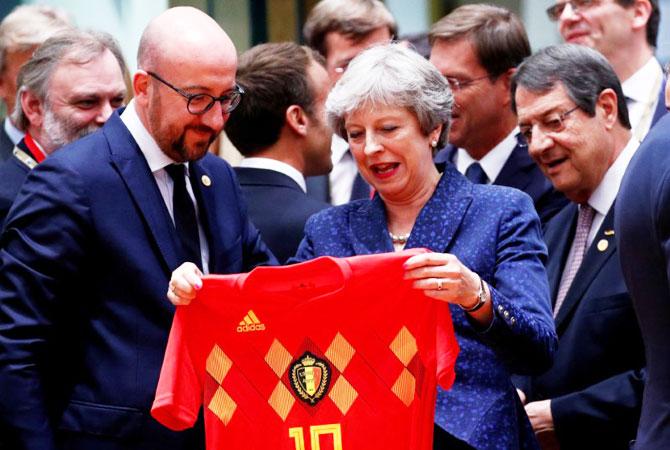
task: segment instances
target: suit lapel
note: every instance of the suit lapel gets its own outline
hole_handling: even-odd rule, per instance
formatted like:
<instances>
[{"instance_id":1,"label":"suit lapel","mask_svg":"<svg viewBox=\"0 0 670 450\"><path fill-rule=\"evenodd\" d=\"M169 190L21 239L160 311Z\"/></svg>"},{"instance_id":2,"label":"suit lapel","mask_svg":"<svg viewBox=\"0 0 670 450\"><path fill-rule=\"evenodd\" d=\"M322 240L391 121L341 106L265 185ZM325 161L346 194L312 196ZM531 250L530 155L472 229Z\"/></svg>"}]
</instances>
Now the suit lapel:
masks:
<instances>
[{"instance_id":1,"label":"suit lapel","mask_svg":"<svg viewBox=\"0 0 670 450\"><path fill-rule=\"evenodd\" d=\"M127 187L128 191L147 226L150 234L160 252L167 274L179 265L177 240L173 225L166 207L155 180L143 155L137 144L121 121L117 111L102 128L111 150L111 163L117 170Z\"/></svg>"},{"instance_id":2,"label":"suit lapel","mask_svg":"<svg viewBox=\"0 0 670 450\"><path fill-rule=\"evenodd\" d=\"M221 240L221 233L216 232L217 228L214 218L210 212L217 211L214 190L211 186L214 182L212 175L207 169L203 163L203 159L189 163L190 180L198 205L199 219L204 229L208 241L209 253L209 269L210 273L217 273L220 266L219 256L224 252L218 250L225 248Z\"/></svg>"},{"instance_id":3,"label":"suit lapel","mask_svg":"<svg viewBox=\"0 0 670 450\"><path fill-rule=\"evenodd\" d=\"M547 264L547 269L552 306L555 302L563 270L571 245L574 236L578 211L578 206L574 203L569 203L559 214L548 223L544 238L547 244L549 257Z\"/></svg>"},{"instance_id":4,"label":"suit lapel","mask_svg":"<svg viewBox=\"0 0 670 450\"><path fill-rule=\"evenodd\" d=\"M471 202L473 185L462 175L456 170L455 166L448 164L433 195L422 209L415 223L406 248L427 248L436 252L443 252L448 249L456 233L459 228Z\"/></svg>"},{"instance_id":5,"label":"suit lapel","mask_svg":"<svg viewBox=\"0 0 670 450\"><path fill-rule=\"evenodd\" d=\"M664 77L659 94L656 109L653 116L651 124L652 128L656 123L657 121L667 113L665 102L665 90L667 79Z\"/></svg>"},{"instance_id":6,"label":"suit lapel","mask_svg":"<svg viewBox=\"0 0 670 450\"><path fill-rule=\"evenodd\" d=\"M518 143L515 147L499 173L493 184L512 187L523 190L532 182L532 170L535 164L529 155L527 146Z\"/></svg>"},{"instance_id":7,"label":"suit lapel","mask_svg":"<svg viewBox=\"0 0 670 450\"><path fill-rule=\"evenodd\" d=\"M367 254L389 252L394 251L388 232L385 209L383 202L379 194L375 194L374 198L369 202L361 202L362 207L352 209L350 213L350 229L349 231L353 238L352 240L354 253L358 255Z\"/></svg>"},{"instance_id":8,"label":"suit lapel","mask_svg":"<svg viewBox=\"0 0 670 450\"><path fill-rule=\"evenodd\" d=\"M587 250L581 265L568 291L564 302L560 309L556 318L556 324L557 328L569 317L571 312L583 298L588 287L596 277L602 268L616 250L616 245L613 233L614 227L614 206L612 206L608 212L600 228L593 241Z\"/></svg>"}]
</instances>

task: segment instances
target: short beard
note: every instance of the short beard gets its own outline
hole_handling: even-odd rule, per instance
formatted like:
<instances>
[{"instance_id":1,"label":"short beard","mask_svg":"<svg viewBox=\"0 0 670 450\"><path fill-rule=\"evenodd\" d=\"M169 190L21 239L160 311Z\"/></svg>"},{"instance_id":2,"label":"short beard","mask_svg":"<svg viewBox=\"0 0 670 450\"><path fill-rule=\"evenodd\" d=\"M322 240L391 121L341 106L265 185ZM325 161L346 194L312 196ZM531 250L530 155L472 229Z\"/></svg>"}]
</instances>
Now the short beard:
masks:
<instances>
[{"instance_id":1,"label":"short beard","mask_svg":"<svg viewBox=\"0 0 670 450\"><path fill-rule=\"evenodd\" d=\"M63 146L70 143L95 131L101 127L94 123L87 123L83 127L69 119L60 117L52 111L49 105L46 105L42 128L42 135L45 142L43 144L45 152L49 154Z\"/></svg>"}]
</instances>

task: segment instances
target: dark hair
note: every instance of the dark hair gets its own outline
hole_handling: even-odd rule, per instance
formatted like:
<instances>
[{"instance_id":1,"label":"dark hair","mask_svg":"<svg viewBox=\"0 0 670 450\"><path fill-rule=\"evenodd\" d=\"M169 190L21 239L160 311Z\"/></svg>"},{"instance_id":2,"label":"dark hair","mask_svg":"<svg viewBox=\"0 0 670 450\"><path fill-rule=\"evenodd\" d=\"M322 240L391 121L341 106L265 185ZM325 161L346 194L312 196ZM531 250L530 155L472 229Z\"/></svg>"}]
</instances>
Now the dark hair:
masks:
<instances>
[{"instance_id":1,"label":"dark hair","mask_svg":"<svg viewBox=\"0 0 670 450\"><path fill-rule=\"evenodd\" d=\"M331 32L340 33L357 42L362 40L378 28L385 27L389 30L391 36L397 35L397 25L392 15L381 1L377 0L321 0L311 11L303 28L303 33L306 43L325 57L327 56L325 41L326 35Z\"/></svg>"},{"instance_id":2,"label":"dark hair","mask_svg":"<svg viewBox=\"0 0 670 450\"><path fill-rule=\"evenodd\" d=\"M517 67L531 52L529 41L523 25L517 16L505 8L486 4L474 4L460 7L441 19L432 26L429 37L432 46L436 40L454 40L466 37L470 39L475 48L480 65L493 77L499 76L511 68Z\"/></svg>"},{"instance_id":3,"label":"dark hair","mask_svg":"<svg viewBox=\"0 0 670 450\"><path fill-rule=\"evenodd\" d=\"M612 89L617 95L618 121L626 128L631 128L624 96L619 80L607 59L598 52L585 46L572 44L563 44L547 47L537 52L521 64L513 77L511 86L512 108L516 114L515 95L518 85L531 92L542 93L552 90L559 83L564 86L569 96L578 107L592 117L595 115L595 107L599 96L604 89Z\"/></svg>"},{"instance_id":4,"label":"dark hair","mask_svg":"<svg viewBox=\"0 0 670 450\"><path fill-rule=\"evenodd\" d=\"M659 4L658 0L649 0L652 10L650 16L646 25L646 35L648 44L652 47L656 47L660 20L660 13ZM622 7L627 8L634 4L635 0L616 0Z\"/></svg>"},{"instance_id":5,"label":"dark hair","mask_svg":"<svg viewBox=\"0 0 670 450\"><path fill-rule=\"evenodd\" d=\"M285 112L290 105L297 105L303 108L307 114L313 113L314 93L309 80L308 69L313 60L323 65L323 58L308 47L289 42L257 45L242 54L239 60L236 78L237 83L245 90L241 103L231 115L225 126L226 133L233 144L244 156L249 156L275 143L278 139L285 122Z\"/></svg>"}]
</instances>

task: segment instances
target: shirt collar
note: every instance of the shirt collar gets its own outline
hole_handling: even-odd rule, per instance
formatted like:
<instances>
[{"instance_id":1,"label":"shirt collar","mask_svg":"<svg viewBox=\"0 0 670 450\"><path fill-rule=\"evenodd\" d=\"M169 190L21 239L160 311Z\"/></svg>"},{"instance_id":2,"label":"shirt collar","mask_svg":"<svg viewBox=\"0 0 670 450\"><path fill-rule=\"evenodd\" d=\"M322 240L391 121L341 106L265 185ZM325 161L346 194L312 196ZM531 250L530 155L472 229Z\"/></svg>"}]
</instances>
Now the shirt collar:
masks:
<instances>
[{"instance_id":1,"label":"shirt collar","mask_svg":"<svg viewBox=\"0 0 670 450\"><path fill-rule=\"evenodd\" d=\"M461 148L457 149L456 159L455 163L459 172L464 173L471 164L475 162L479 162L488 179L492 182L496 179L518 143L517 138L519 131L518 127L515 127L510 134L501 141L482 158L478 161L472 158L466 150Z\"/></svg>"},{"instance_id":2,"label":"shirt collar","mask_svg":"<svg viewBox=\"0 0 670 450\"><path fill-rule=\"evenodd\" d=\"M619 155L615 161L606 172L602 180L588 200L588 204L598 213L605 216L611 208L616 198L622 180L627 167L636 150L640 145L635 138L631 138Z\"/></svg>"},{"instance_id":3,"label":"shirt collar","mask_svg":"<svg viewBox=\"0 0 670 450\"><path fill-rule=\"evenodd\" d=\"M239 167L262 169L275 171L283 174L289 177L299 185L303 192L306 192L306 183L303 174L289 164L274 159L261 157L252 157L248 158L245 158L240 162Z\"/></svg>"},{"instance_id":4,"label":"shirt collar","mask_svg":"<svg viewBox=\"0 0 670 450\"><path fill-rule=\"evenodd\" d=\"M630 77L621 84L625 97L638 102L647 102L650 98L656 100L656 93L652 96L650 90L654 88L659 77L663 77L663 71L661 65L655 57L651 57L647 62Z\"/></svg>"},{"instance_id":5,"label":"shirt collar","mask_svg":"<svg viewBox=\"0 0 670 450\"><path fill-rule=\"evenodd\" d=\"M16 145L24 138L25 133L17 128L11 121L9 117L6 117L4 121L4 130L12 142Z\"/></svg>"},{"instance_id":6,"label":"shirt collar","mask_svg":"<svg viewBox=\"0 0 670 450\"><path fill-rule=\"evenodd\" d=\"M154 173L165 168L166 166L177 163L166 155L160 148L154 139L141 121L134 106L134 100L131 100L121 115L121 119L138 145L148 163L150 170ZM188 163L186 163L187 168L188 170Z\"/></svg>"},{"instance_id":7,"label":"shirt collar","mask_svg":"<svg viewBox=\"0 0 670 450\"><path fill-rule=\"evenodd\" d=\"M347 141L342 138L338 135L334 133L331 146L331 158L333 165L337 165L347 153L349 149L349 145Z\"/></svg>"}]
</instances>

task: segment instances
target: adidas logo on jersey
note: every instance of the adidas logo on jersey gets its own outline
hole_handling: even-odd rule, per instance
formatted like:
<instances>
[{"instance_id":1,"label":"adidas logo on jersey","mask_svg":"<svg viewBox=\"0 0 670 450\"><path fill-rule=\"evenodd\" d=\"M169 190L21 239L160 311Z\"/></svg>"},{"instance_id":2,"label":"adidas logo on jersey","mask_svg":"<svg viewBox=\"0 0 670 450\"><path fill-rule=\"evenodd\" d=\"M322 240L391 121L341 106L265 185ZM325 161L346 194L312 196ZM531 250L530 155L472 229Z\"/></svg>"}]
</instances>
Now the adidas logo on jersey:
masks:
<instances>
[{"instance_id":1,"label":"adidas logo on jersey","mask_svg":"<svg viewBox=\"0 0 670 450\"><path fill-rule=\"evenodd\" d=\"M240 321L236 331L239 333L265 330L265 326L258 318L252 310L249 310L247 314L244 317L242 321Z\"/></svg>"}]
</instances>

